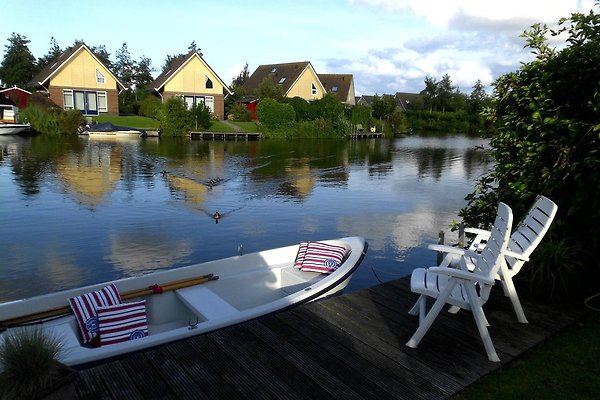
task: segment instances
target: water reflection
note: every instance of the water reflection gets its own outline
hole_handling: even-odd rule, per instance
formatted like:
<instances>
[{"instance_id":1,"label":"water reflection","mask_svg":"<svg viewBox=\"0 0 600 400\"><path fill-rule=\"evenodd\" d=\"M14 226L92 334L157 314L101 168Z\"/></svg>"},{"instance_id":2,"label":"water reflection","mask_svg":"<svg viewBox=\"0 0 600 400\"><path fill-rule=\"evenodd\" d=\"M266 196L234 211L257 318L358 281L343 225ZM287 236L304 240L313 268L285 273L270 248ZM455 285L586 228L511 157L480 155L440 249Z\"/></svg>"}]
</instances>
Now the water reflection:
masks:
<instances>
[{"instance_id":1,"label":"water reflection","mask_svg":"<svg viewBox=\"0 0 600 400\"><path fill-rule=\"evenodd\" d=\"M438 231L445 230L450 238L449 224L465 204L464 196L471 191L474 180L491 167L486 152L474 148L488 142L459 136L415 137L392 140L338 141L327 140L239 142L174 140L99 141L82 138L13 138L0 140L0 221L0 253L4 255L0 269L0 301L6 300L168 268L234 255L240 243L246 252L286 245L300 241L360 235L369 241L369 254L350 285L350 290L375 284L374 268L389 274L386 279L392 279L432 260L424 245L436 240Z\"/></svg>"}]
</instances>

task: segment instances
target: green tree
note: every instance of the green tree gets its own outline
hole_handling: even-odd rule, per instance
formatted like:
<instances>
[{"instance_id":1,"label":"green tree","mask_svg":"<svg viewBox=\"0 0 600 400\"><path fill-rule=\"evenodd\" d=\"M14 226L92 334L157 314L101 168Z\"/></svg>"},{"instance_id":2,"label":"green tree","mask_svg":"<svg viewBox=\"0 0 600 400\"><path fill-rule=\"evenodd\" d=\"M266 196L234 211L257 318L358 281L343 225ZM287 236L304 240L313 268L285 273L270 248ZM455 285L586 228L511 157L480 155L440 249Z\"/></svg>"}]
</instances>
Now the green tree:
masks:
<instances>
[{"instance_id":1,"label":"green tree","mask_svg":"<svg viewBox=\"0 0 600 400\"><path fill-rule=\"evenodd\" d=\"M171 97L156 111L156 116L160 123L161 136L184 136L196 122L192 120L191 114L187 108L185 103L181 97Z\"/></svg>"},{"instance_id":2,"label":"green tree","mask_svg":"<svg viewBox=\"0 0 600 400\"><path fill-rule=\"evenodd\" d=\"M135 86L136 96L143 92L147 87L154 79L152 73L154 70L151 65L151 59L145 56L142 56L136 65L135 71L133 78L133 85Z\"/></svg>"},{"instance_id":3,"label":"green tree","mask_svg":"<svg viewBox=\"0 0 600 400\"><path fill-rule=\"evenodd\" d=\"M290 104L281 103L271 98L266 98L261 100L257 107L257 117L261 124L265 126L267 130L274 131L288 129L293 126L294 122L296 121L296 117L294 109Z\"/></svg>"},{"instance_id":4,"label":"green tree","mask_svg":"<svg viewBox=\"0 0 600 400\"><path fill-rule=\"evenodd\" d=\"M419 93L424 97L424 102L429 110L431 113L434 109L438 99L438 84L435 78L426 76L425 81L425 89Z\"/></svg>"},{"instance_id":5,"label":"green tree","mask_svg":"<svg viewBox=\"0 0 600 400\"><path fill-rule=\"evenodd\" d=\"M5 55L0 66L0 80L7 86L11 86L15 85L21 87L25 87L35 74L37 70L35 64L35 59L28 47L30 41L26 37L13 32L11 36L8 40L9 44L5 45Z\"/></svg>"},{"instance_id":6,"label":"green tree","mask_svg":"<svg viewBox=\"0 0 600 400\"><path fill-rule=\"evenodd\" d=\"M591 253L580 249L598 249L600 234L600 95L598 84L600 80L600 15L591 10L589 14L573 13L570 18L561 19L558 30L551 31L544 25L536 24L522 35L536 57L533 61L523 64L520 70L503 75L495 81L495 106L490 112L496 123L497 135L490 143L497 165L492 172L479 180L473 193L467 196L467 207L459 214L469 223L486 224L492 217L496 204L500 200L512 206L518 219L537 194L543 194L555 201L559 207L550 235L549 243L570 243L580 250L575 258L582 265L593 267L585 271L578 269L573 273L586 277L586 282L593 282L597 290L600 274L596 258ZM548 36L555 42L566 36L566 42L558 51L548 45Z\"/></svg>"},{"instance_id":7,"label":"green tree","mask_svg":"<svg viewBox=\"0 0 600 400\"><path fill-rule=\"evenodd\" d=\"M277 84L271 79L266 76L256 89L254 94L256 98L261 99L266 99L268 98L273 99L279 102L284 102L285 94L281 85Z\"/></svg>"},{"instance_id":8,"label":"green tree","mask_svg":"<svg viewBox=\"0 0 600 400\"><path fill-rule=\"evenodd\" d=\"M110 55L103 44L98 46L97 46L90 47L90 49L98 59L102 62L105 67L112 70L113 66L112 62L110 60Z\"/></svg>"},{"instance_id":9,"label":"green tree","mask_svg":"<svg viewBox=\"0 0 600 400\"><path fill-rule=\"evenodd\" d=\"M473 87L472 86L473 90L469 97L469 108L471 112L477 113L482 111L484 107L488 104L488 100L489 98L485 90L486 89L479 78Z\"/></svg>"},{"instance_id":10,"label":"green tree","mask_svg":"<svg viewBox=\"0 0 600 400\"><path fill-rule=\"evenodd\" d=\"M388 121L394 112L396 108L396 103L393 97L389 95L384 95L380 97L376 94L373 99L372 105L373 117L382 119Z\"/></svg>"},{"instance_id":11,"label":"green tree","mask_svg":"<svg viewBox=\"0 0 600 400\"><path fill-rule=\"evenodd\" d=\"M61 54L62 50L54 37L51 37L50 42L50 48L48 52L43 56L39 58L36 63L37 70L40 71L57 59Z\"/></svg>"},{"instance_id":12,"label":"green tree","mask_svg":"<svg viewBox=\"0 0 600 400\"><path fill-rule=\"evenodd\" d=\"M446 73L442 78L437 85L437 99L442 110L444 113L450 105L456 88L452 84L451 77Z\"/></svg>"}]
</instances>

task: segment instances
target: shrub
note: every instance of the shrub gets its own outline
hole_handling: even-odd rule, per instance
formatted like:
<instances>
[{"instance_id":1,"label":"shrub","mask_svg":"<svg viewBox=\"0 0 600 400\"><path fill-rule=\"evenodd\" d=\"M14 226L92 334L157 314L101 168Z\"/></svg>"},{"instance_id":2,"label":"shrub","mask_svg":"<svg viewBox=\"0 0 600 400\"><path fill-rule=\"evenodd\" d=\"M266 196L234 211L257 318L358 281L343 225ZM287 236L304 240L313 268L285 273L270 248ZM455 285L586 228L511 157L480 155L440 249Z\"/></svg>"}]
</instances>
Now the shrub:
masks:
<instances>
[{"instance_id":1,"label":"shrub","mask_svg":"<svg viewBox=\"0 0 600 400\"><path fill-rule=\"evenodd\" d=\"M194 130L201 128L208 130L212 124L212 114L210 110L206 105L202 103L195 104L189 111L190 113L190 120L191 124L190 128Z\"/></svg>"},{"instance_id":2,"label":"shrub","mask_svg":"<svg viewBox=\"0 0 600 400\"><path fill-rule=\"evenodd\" d=\"M248 122L252 120L252 112L249 110L242 104L236 103L238 104L233 105L230 111L229 115L232 120L237 121L244 122Z\"/></svg>"},{"instance_id":3,"label":"shrub","mask_svg":"<svg viewBox=\"0 0 600 400\"><path fill-rule=\"evenodd\" d=\"M157 119L159 120L160 124L161 135L166 136L184 136L188 131L190 125L191 127L190 118L190 114L183 99L176 97L171 97L157 111Z\"/></svg>"},{"instance_id":4,"label":"shrub","mask_svg":"<svg viewBox=\"0 0 600 400\"><path fill-rule=\"evenodd\" d=\"M138 112L138 116L139 115L151 118L156 118L157 113L161 106L161 102L157 97L153 96L147 96L139 102Z\"/></svg>"},{"instance_id":5,"label":"shrub","mask_svg":"<svg viewBox=\"0 0 600 400\"><path fill-rule=\"evenodd\" d=\"M3 335L3 340L0 345L0 362L2 366L0 377L0 398L33 398L34 394L41 388L47 387L56 376L57 371L55 367L56 359L64 345L60 337L47 335L40 327L25 327Z\"/></svg>"},{"instance_id":6,"label":"shrub","mask_svg":"<svg viewBox=\"0 0 600 400\"><path fill-rule=\"evenodd\" d=\"M282 104L273 99L268 98L261 101L260 102L257 107L257 118L267 130L274 131L285 129L289 129L293 126L296 119L296 115L293 107L289 104Z\"/></svg>"},{"instance_id":7,"label":"shrub","mask_svg":"<svg viewBox=\"0 0 600 400\"><path fill-rule=\"evenodd\" d=\"M80 111L76 110L63 110L56 108L50 108L46 110L37 106L29 106L21 112L22 120L31 124L31 128L36 132L49 135L70 134L77 134L78 128L85 124L85 120Z\"/></svg>"}]
</instances>

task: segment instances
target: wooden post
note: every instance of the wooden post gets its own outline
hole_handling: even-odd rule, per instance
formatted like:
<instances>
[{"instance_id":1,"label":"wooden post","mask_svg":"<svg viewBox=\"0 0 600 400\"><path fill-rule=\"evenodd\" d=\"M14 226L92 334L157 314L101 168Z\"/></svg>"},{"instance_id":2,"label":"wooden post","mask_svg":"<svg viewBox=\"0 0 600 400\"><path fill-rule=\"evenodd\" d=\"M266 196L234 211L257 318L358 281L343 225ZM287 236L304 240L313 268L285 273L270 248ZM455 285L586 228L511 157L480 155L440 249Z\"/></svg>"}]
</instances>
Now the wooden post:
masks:
<instances>
[{"instance_id":1,"label":"wooden post","mask_svg":"<svg viewBox=\"0 0 600 400\"><path fill-rule=\"evenodd\" d=\"M465 226L464 222L461 222L459 225L459 231L458 229L459 235L459 246L462 248L466 247L465 246Z\"/></svg>"}]
</instances>

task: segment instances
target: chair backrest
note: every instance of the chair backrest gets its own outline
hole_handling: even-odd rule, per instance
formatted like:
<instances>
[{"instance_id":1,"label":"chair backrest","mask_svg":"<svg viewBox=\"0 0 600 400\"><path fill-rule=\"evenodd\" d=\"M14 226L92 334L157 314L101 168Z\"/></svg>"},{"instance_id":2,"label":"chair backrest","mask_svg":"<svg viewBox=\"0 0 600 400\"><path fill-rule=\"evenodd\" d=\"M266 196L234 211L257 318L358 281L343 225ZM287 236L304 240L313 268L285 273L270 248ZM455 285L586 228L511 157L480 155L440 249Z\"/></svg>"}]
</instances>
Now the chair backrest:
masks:
<instances>
[{"instance_id":1,"label":"chair backrest","mask_svg":"<svg viewBox=\"0 0 600 400\"><path fill-rule=\"evenodd\" d=\"M481 258L474 263L475 268L473 272L487 277L493 281L499 271L501 264L505 262L504 254L508 246L512 225L513 216L511 208L504 203L500 202L498 206L497 216L490 230L490 236L485 247L478 256ZM480 287L480 296L483 301L487 301L493 284L482 284ZM466 262L463 257L460 262Z\"/></svg>"},{"instance_id":2,"label":"chair backrest","mask_svg":"<svg viewBox=\"0 0 600 400\"><path fill-rule=\"evenodd\" d=\"M529 257L542 240L549 228L557 212L558 206L551 200L544 196L538 195L536 200L523 219L516 228L510 238L508 249L523 256ZM511 257L507 257L508 267L516 274L524 263Z\"/></svg>"}]
</instances>

